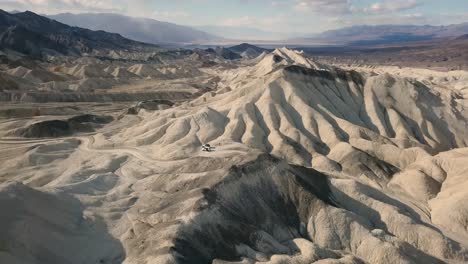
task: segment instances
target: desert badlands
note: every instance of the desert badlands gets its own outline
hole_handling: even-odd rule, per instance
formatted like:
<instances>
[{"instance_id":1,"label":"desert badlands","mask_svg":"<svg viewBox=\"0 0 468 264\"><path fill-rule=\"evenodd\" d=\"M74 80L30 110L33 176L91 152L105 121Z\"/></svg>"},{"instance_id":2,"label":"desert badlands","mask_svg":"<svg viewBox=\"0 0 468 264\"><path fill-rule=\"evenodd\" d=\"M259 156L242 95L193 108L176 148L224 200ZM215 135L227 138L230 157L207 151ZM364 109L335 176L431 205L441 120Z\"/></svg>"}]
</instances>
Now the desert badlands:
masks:
<instances>
[{"instance_id":1,"label":"desert badlands","mask_svg":"<svg viewBox=\"0 0 468 264\"><path fill-rule=\"evenodd\" d=\"M342 62L335 60L319 60L297 49L279 48L268 50L244 44L236 48L166 49L125 39L119 35L70 27L28 12L13 15L0 12L7 29L0 37L0 44L7 47L0 56L0 264L92 264L247 263L295 264L402 263L468 263L468 72L461 70L441 71L414 67ZM56 31L40 32L35 23L44 23ZM38 60L37 54L47 54Z\"/></svg>"},{"instance_id":2,"label":"desert badlands","mask_svg":"<svg viewBox=\"0 0 468 264\"><path fill-rule=\"evenodd\" d=\"M90 89L86 78L98 78L104 85L123 77L122 87L133 87L135 99L143 98L149 87L161 87L161 91L150 90L162 98L132 106L124 103L62 103L36 104L42 97L23 93L23 101L34 101L26 108L19 103L2 111L0 151L1 172L0 207L1 263L466 263L468 259L468 137L467 133L468 111L468 73L463 71L443 73L423 69L391 67L337 67L318 63L299 51L281 48L252 59L206 67L163 67L148 64L104 67L87 62L71 68L62 66L42 72L18 67L3 74L21 85L37 82L43 90L59 87L75 90ZM207 143L214 147L214 151L204 152L200 146ZM105 98L105 91L93 94Z\"/></svg>"}]
</instances>

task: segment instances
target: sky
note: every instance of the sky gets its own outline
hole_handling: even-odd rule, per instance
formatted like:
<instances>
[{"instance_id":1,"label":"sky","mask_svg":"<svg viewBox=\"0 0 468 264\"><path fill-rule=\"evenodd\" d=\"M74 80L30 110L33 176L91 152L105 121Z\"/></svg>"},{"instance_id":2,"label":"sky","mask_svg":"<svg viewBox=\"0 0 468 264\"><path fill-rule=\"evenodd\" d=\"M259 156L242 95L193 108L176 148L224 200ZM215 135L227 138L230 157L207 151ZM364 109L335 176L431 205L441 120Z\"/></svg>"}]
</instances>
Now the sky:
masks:
<instances>
[{"instance_id":1,"label":"sky","mask_svg":"<svg viewBox=\"0 0 468 264\"><path fill-rule=\"evenodd\" d=\"M42 14L54 14L68 12L75 13L96 12L117 13L131 16L151 18L191 26L211 26L253 28L271 32L311 34L352 25L403 24L427 24L436 25L468 22L468 0L222 0L95 0L0 0L0 8L9 11L16 10L21 11L28 10Z\"/></svg>"}]
</instances>

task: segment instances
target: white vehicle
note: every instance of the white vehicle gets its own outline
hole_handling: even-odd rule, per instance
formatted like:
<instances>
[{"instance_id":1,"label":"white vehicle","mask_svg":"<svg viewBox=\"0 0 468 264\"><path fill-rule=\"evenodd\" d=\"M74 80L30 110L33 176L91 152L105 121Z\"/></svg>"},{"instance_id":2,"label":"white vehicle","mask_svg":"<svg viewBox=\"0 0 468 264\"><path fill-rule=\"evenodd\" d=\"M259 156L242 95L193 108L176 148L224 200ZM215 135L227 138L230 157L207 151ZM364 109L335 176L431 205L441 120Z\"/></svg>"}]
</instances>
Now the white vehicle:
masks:
<instances>
[{"instance_id":1,"label":"white vehicle","mask_svg":"<svg viewBox=\"0 0 468 264\"><path fill-rule=\"evenodd\" d=\"M202 147L202 151L211 152L215 150L216 149L209 144L203 144Z\"/></svg>"}]
</instances>

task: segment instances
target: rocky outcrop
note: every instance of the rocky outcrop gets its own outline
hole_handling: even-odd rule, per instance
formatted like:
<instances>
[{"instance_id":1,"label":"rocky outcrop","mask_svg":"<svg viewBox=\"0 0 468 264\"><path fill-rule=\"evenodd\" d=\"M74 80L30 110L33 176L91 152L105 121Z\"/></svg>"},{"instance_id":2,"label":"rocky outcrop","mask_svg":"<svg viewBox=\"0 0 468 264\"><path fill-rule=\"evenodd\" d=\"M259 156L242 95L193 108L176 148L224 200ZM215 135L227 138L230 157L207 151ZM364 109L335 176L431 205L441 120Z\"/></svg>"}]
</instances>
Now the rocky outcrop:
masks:
<instances>
[{"instance_id":1,"label":"rocky outcrop","mask_svg":"<svg viewBox=\"0 0 468 264\"><path fill-rule=\"evenodd\" d=\"M86 115L77 116L64 120L52 120L44 121L32 124L25 128L20 129L16 131L16 135L28 138L36 138L59 137L69 136L77 132L87 132L94 131L94 127L95 128L113 121L113 118L109 116L97 116L88 114Z\"/></svg>"}]
</instances>

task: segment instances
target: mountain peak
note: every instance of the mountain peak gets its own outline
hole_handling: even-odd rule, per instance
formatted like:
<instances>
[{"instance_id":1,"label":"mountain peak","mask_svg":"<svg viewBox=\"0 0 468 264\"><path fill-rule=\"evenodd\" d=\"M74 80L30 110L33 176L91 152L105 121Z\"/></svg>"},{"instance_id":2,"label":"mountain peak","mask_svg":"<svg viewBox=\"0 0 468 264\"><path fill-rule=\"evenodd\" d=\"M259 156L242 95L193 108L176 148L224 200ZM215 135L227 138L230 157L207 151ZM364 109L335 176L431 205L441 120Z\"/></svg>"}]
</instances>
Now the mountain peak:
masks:
<instances>
[{"instance_id":1,"label":"mountain peak","mask_svg":"<svg viewBox=\"0 0 468 264\"><path fill-rule=\"evenodd\" d=\"M316 69L327 69L329 68L316 62L306 56L304 52L283 47L284 48L280 48L273 50L272 54L280 57L284 60L285 60L288 65L295 65L302 66L307 68Z\"/></svg>"},{"instance_id":2,"label":"mountain peak","mask_svg":"<svg viewBox=\"0 0 468 264\"><path fill-rule=\"evenodd\" d=\"M243 57L246 58L257 58L261 54L264 52L269 52L269 50L260 47L247 43L241 43L241 44L234 46L233 46L228 49L239 54Z\"/></svg>"},{"instance_id":3,"label":"mountain peak","mask_svg":"<svg viewBox=\"0 0 468 264\"><path fill-rule=\"evenodd\" d=\"M255 73L260 76L268 74L277 70L282 69L289 66L298 66L305 69L320 70L331 70L330 67L320 64L305 56L304 52L290 49L285 47L276 49L272 52L266 55L257 63Z\"/></svg>"}]
</instances>

